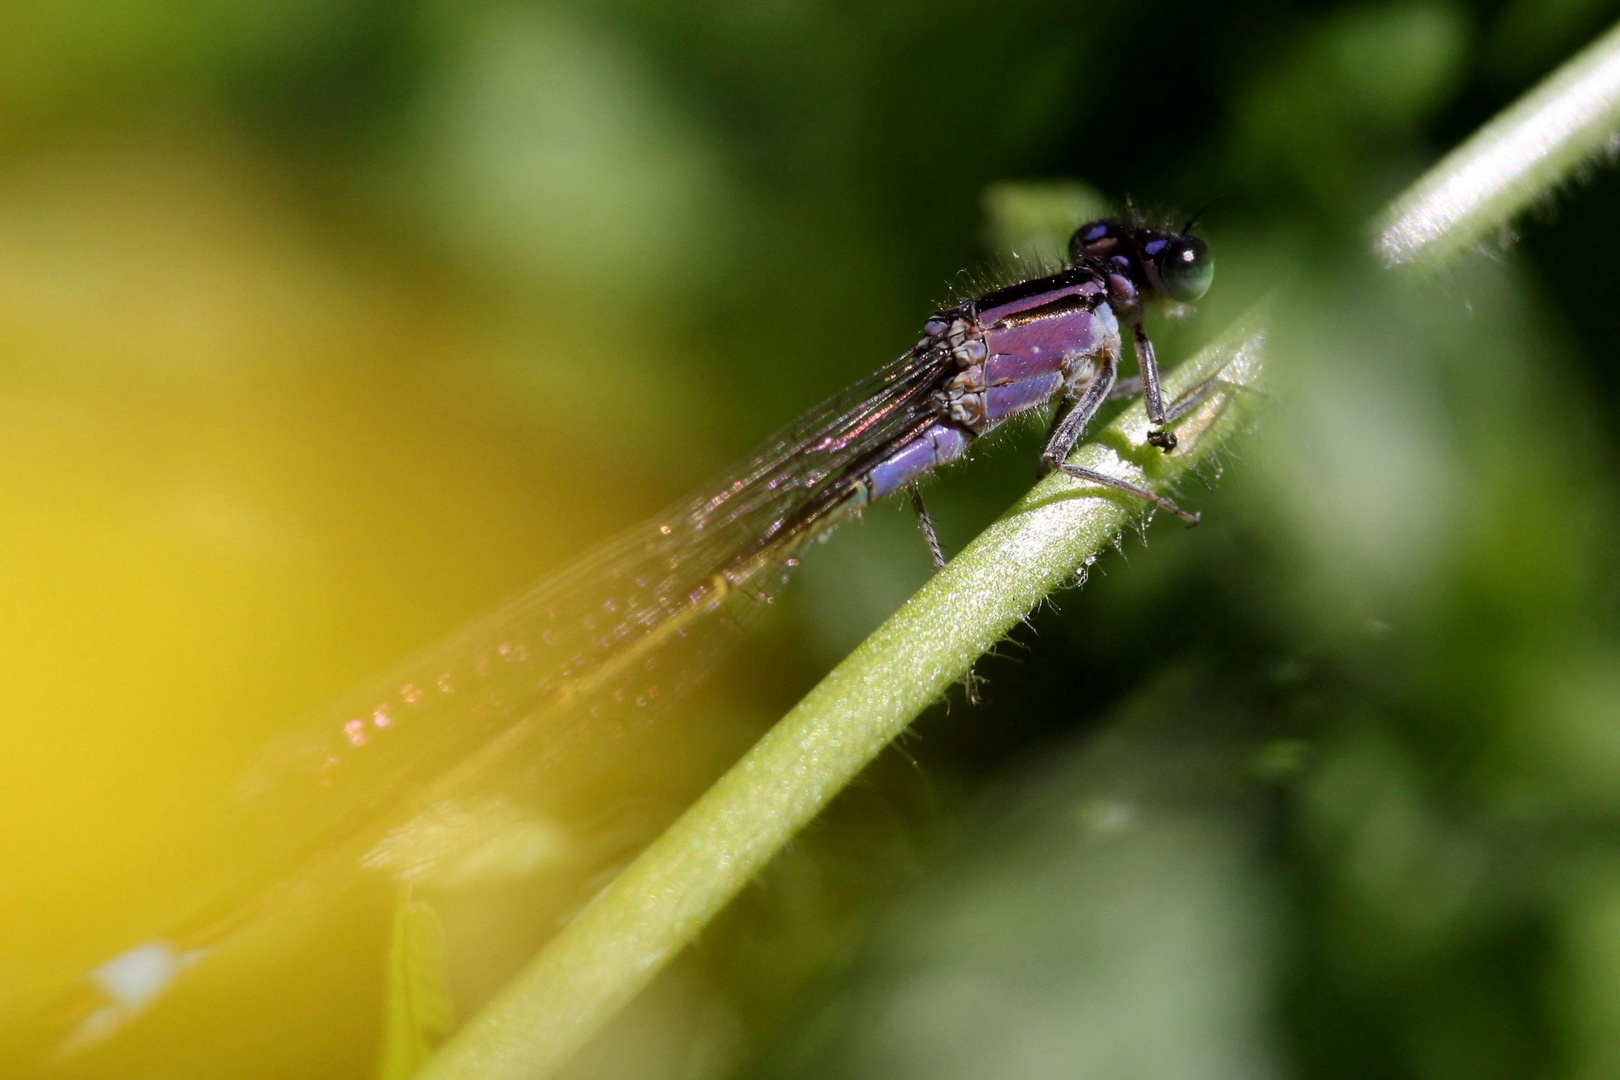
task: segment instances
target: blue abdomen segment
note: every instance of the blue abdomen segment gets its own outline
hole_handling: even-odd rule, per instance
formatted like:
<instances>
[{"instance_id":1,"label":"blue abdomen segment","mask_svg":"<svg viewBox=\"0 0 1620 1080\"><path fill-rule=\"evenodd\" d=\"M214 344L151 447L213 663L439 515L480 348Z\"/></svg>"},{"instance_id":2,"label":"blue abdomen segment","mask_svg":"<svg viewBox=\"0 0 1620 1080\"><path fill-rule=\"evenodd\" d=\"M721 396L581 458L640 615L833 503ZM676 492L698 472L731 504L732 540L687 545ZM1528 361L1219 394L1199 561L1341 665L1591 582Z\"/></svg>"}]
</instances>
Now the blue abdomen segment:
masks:
<instances>
[{"instance_id":1,"label":"blue abdomen segment","mask_svg":"<svg viewBox=\"0 0 1620 1080\"><path fill-rule=\"evenodd\" d=\"M867 474L868 500L875 501L902 488L931 470L963 456L972 437L960 428L937 422L897 449L888 457L873 467Z\"/></svg>"}]
</instances>

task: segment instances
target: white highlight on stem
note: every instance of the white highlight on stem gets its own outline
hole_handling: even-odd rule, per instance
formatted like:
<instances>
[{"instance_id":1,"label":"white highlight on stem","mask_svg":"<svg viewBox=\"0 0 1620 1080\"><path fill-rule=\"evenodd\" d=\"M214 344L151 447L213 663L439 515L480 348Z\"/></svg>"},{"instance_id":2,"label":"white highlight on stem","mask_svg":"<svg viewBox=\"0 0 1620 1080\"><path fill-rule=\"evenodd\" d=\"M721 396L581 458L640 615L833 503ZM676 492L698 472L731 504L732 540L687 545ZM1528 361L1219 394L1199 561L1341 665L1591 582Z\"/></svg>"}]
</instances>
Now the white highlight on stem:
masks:
<instances>
[{"instance_id":1,"label":"white highlight on stem","mask_svg":"<svg viewBox=\"0 0 1620 1080\"><path fill-rule=\"evenodd\" d=\"M1620 139L1620 28L1618 24L1451 152L1396 200L1381 225L1375 249L1387 265L1424 264L1435 266L1507 225L1516 214L1563 182L1584 163L1601 152L1614 152Z\"/></svg>"}]
</instances>

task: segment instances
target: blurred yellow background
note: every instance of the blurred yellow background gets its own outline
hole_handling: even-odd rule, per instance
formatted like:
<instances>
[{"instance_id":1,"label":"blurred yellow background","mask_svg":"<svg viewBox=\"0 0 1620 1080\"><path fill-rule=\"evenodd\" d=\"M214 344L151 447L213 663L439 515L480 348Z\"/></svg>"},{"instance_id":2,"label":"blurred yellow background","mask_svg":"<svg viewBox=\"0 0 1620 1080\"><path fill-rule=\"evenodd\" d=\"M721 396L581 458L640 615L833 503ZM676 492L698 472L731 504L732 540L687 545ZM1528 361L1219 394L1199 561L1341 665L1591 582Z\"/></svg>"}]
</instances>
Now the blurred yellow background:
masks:
<instances>
[{"instance_id":1,"label":"blurred yellow background","mask_svg":"<svg viewBox=\"0 0 1620 1080\"><path fill-rule=\"evenodd\" d=\"M0 1072L13 1076L390 1076L402 922L422 912L453 1023L472 1013L615 870L928 574L905 508L879 508L808 557L799 581L707 688L644 728L604 725L562 748L531 747L452 800L374 778L375 835L313 798L244 817L245 783L287 735L330 720L343 694L702 483L794 415L907 347L931 309L967 286L959 271L1038 252L1103 200L1202 217L1220 269L1204 312L1152 330L1172 363L1278 281L1292 282L1275 333L1278 398L1252 442L1183 499L1206 512L1194 534L1160 526L983 665L987 704L934 710L574 1066L584 1076L1603 1076L1620 1067L1619 633L1613 565L1619 337L1612 302L1620 185L1600 171L1523 229L1523 242L1432 283L1391 279L1366 260L1363 222L1401 186L1615 17L1599 0L1115 6L695 4L298 0L294 4L16 1L0 10ZM954 551L1032 482L1033 427L940 481L929 500Z\"/></svg>"}]
</instances>

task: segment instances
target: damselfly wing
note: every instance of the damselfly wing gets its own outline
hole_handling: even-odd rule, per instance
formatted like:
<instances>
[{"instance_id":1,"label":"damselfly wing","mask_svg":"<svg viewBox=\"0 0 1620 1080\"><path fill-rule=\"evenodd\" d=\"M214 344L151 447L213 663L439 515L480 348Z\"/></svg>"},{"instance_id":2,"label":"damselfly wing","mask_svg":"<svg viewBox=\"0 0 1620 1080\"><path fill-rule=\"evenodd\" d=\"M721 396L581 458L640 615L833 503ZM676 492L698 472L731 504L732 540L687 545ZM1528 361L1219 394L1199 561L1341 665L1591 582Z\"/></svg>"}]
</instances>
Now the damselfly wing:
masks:
<instances>
[{"instance_id":1,"label":"damselfly wing","mask_svg":"<svg viewBox=\"0 0 1620 1080\"><path fill-rule=\"evenodd\" d=\"M778 431L751 458L704 490L538 583L496 610L302 725L272 747L238 785L244 820L229 827L238 842L259 845L263 874L223 890L173 926L164 941L196 955L292 893L317 896L363 869L418 873L458 854L458 840L436 825L457 800L494 797L531 809L593 783L593 772L611 771L611 750L699 677L779 590L806 543L873 500L909 487L1008 419L1059 402L1059 410L1041 462L1184 513L1159 495L1066 464L1068 453L1115 387L1124 324L1130 329L1154 421L1167 425L1185 404L1160 402L1151 347L1141 329L1142 300L1158 295L1195 300L1209 284L1208 252L1189 237L1105 221L1082 226L1071 243L1072 264L1054 274L992 291L936 312L921 340L894 360ZM428 840L412 850L412 828ZM650 837L624 838L630 849Z\"/></svg>"}]
</instances>

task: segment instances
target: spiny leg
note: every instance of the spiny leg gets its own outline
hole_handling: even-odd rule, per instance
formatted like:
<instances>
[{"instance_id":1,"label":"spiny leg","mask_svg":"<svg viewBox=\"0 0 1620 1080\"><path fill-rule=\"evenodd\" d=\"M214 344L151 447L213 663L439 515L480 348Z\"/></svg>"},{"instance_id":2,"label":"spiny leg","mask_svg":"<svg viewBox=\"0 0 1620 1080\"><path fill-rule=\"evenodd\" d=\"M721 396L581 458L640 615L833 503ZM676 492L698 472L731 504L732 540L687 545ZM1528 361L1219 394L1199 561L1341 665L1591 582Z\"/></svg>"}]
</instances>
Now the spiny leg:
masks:
<instances>
[{"instance_id":1,"label":"spiny leg","mask_svg":"<svg viewBox=\"0 0 1620 1080\"><path fill-rule=\"evenodd\" d=\"M1061 468L1064 461L1080 440L1090 422L1107 398L1117 376L1117 364L1109 361L1098 373L1092 382L1078 398L1066 398L1054 416L1037 469L1038 475L1043 477L1053 471Z\"/></svg>"},{"instance_id":2,"label":"spiny leg","mask_svg":"<svg viewBox=\"0 0 1620 1080\"><path fill-rule=\"evenodd\" d=\"M1236 388L1236 384L1215 377L1211 377L1189 390L1169 406L1166 411L1165 424L1172 423L1207 401L1217 393L1226 390Z\"/></svg>"},{"instance_id":3,"label":"spiny leg","mask_svg":"<svg viewBox=\"0 0 1620 1080\"><path fill-rule=\"evenodd\" d=\"M1080 466L1063 463L1060 467L1061 471L1075 478L1115 489L1144 500L1174 515L1192 527L1200 523L1200 514L1184 511L1176 503L1145 488L1125 480L1114 477Z\"/></svg>"},{"instance_id":4,"label":"spiny leg","mask_svg":"<svg viewBox=\"0 0 1620 1080\"><path fill-rule=\"evenodd\" d=\"M1214 375L1204 380L1183 394L1165 407L1166 422L1173 422L1220 392L1256 392L1253 388ZM1143 393L1143 381L1139 375L1118 380L1109 395L1109 400L1131 398Z\"/></svg>"},{"instance_id":5,"label":"spiny leg","mask_svg":"<svg viewBox=\"0 0 1620 1080\"><path fill-rule=\"evenodd\" d=\"M1132 324L1133 349L1138 365L1140 378L1145 395L1147 416L1154 424L1163 424L1165 414L1161 385L1157 366L1155 350L1139 319Z\"/></svg>"},{"instance_id":6,"label":"spiny leg","mask_svg":"<svg viewBox=\"0 0 1620 1080\"><path fill-rule=\"evenodd\" d=\"M1148 441L1167 452L1174 449L1179 441L1173 432L1162 430L1165 426L1176 421L1221 391L1240 391L1248 388L1215 375L1204 380L1167 405L1163 403L1161 393L1148 393L1148 417L1161 429L1149 432ZM1119 380L1109 395L1109 400L1132 397L1147 391L1147 380L1141 374ZM1151 343L1146 347L1151 354ZM1159 416L1153 416L1156 408ZM1156 379L1156 363L1154 369Z\"/></svg>"},{"instance_id":7,"label":"spiny leg","mask_svg":"<svg viewBox=\"0 0 1620 1080\"><path fill-rule=\"evenodd\" d=\"M945 564L945 559L931 518L923 502L919 487L913 483L908 488L912 504L927 545L935 572L943 571Z\"/></svg>"},{"instance_id":8,"label":"spiny leg","mask_svg":"<svg viewBox=\"0 0 1620 1080\"><path fill-rule=\"evenodd\" d=\"M1137 319L1132 324L1133 348L1138 364L1148 418L1156 427L1148 432L1147 441L1167 452L1175 448L1177 440L1174 434L1163 429L1169 420L1164 404L1154 348L1138 315Z\"/></svg>"},{"instance_id":9,"label":"spiny leg","mask_svg":"<svg viewBox=\"0 0 1620 1080\"><path fill-rule=\"evenodd\" d=\"M1082 480L1113 488L1142 499L1173 514L1191 526L1199 523L1198 515L1184 511L1172 501L1131 482L1106 475L1084 467L1068 464L1066 460L1084 433L1086 427L1112 391L1117 374L1116 365L1109 363L1080 397L1064 404L1055 418L1040 460L1040 472L1042 476L1055 469ZM1156 387L1149 392L1157 395Z\"/></svg>"},{"instance_id":10,"label":"spiny leg","mask_svg":"<svg viewBox=\"0 0 1620 1080\"><path fill-rule=\"evenodd\" d=\"M907 486L911 501L926 542L935 573L943 571L946 561L931 518L922 499L920 488L915 484ZM978 705L981 699L977 688L978 680L971 664L962 679L967 700L970 705Z\"/></svg>"}]
</instances>

